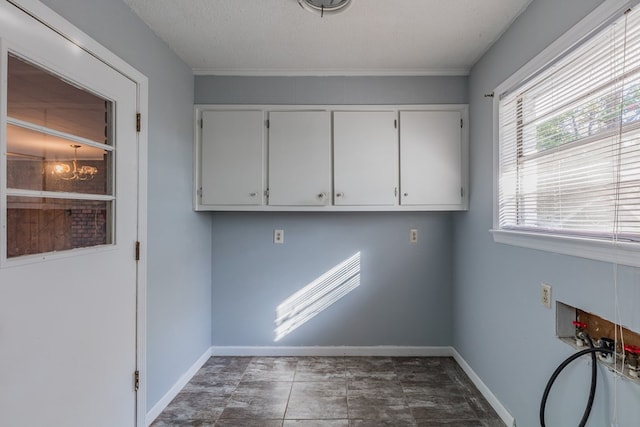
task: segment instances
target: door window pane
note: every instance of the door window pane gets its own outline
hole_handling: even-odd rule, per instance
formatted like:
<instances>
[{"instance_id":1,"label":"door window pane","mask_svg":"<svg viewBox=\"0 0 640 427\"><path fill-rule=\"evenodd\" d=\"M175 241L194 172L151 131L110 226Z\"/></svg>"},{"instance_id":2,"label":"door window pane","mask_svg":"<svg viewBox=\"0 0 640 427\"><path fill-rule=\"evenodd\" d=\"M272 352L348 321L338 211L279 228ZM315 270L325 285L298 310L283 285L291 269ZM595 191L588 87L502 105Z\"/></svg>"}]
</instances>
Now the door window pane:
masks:
<instances>
[{"instance_id":1,"label":"door window pane","mask_svg":"<svg viewBox=\"0 0 640 427\"><path fill-rule=\"evenodd\" d=\"M112 202L106 201L82 200L27 197L9 196L7 202L7 258L25 255L59 251L77 248L82 248L111 243L111 214Z\"/></svg>"},{"instance_id":2,"label":"door window pane","mask_svg":"<svg viewBox=\"0 0 640 427\"><path fill-rule=\"evenodd\" d=\"M113 122L112 117L113 103L87 91L35 65L10 54L8 58L6 152L7 165L6 186L6 258L113 244L114 168ZM66 195L45 194L47 193L70 193Z\"/></svg>"},{"instance_id":3,"label":"door window pane","mask_svg":"<svg viewBox=\"0 0 640 427\"><path fill-rule=\"evenodd\" d=\"M112 152L107 150L87 145L82 145L74 141L13 125L7 125L7 187L13 189L82 193L106 195L112 194L110 167Z\"/></svg>"},{"instance_id":4,"label":"door window pane","mask_svg":"<svg viewBox=\"0 0 640 427\"><path fill-rule=\"evenodd\" d=\"M52 74L14 56L9 54L8 65L8 117L91 140L96 142L110 145L112 103L83 89L79 88Z\"/></svg>"}]
</instances>

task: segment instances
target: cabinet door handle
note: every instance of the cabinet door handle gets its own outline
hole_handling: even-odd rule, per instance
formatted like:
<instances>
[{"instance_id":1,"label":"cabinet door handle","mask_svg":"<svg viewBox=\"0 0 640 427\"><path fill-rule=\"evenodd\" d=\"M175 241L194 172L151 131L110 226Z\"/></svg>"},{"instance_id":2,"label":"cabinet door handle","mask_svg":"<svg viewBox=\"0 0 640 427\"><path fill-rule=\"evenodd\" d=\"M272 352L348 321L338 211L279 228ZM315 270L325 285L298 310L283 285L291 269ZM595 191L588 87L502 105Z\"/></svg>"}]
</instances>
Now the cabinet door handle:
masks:
<instances>
[{"instance_id":1,"label":"cabinet door handle","mask_svg":"<svg viewBox=\"0 0 640 427\"><path fill-rule=\"evenodd\" d=\"M326 193L322 192L323 193L319 193L317 197L320 199L322 199L326 198Z\"/></svg>"},{"instance_id":2,"label":"cabinet door handle","mask_svg":"<svg viewBox=\"0 0 640 427\"><path fill-rule=\"evenodd\" d=\"M405 192L403 195L405 197L409 196L407 195L409 194Z\"/></svg>"},{"instance_id":3,"label":"cabinet door handle","mask_svg":"<svg viewBox=\"0 0 640 427\"><path fill-rule=\"evenodd\" d=\"M340 192L338 193L336 193L336 197L343 197L344 195L344 193Z\"/></svg>"},{"instance_id":4,"label":"cabinet door handle","mask_svg":"<svg viewBox=\"0 0 640 427\"><path fill-rule=\"evenodd\" d=\"M253 192L249 194L251 195L249 196L253 197L257 196L258 193L257 192Z\"/></svg>"}]
</instances>

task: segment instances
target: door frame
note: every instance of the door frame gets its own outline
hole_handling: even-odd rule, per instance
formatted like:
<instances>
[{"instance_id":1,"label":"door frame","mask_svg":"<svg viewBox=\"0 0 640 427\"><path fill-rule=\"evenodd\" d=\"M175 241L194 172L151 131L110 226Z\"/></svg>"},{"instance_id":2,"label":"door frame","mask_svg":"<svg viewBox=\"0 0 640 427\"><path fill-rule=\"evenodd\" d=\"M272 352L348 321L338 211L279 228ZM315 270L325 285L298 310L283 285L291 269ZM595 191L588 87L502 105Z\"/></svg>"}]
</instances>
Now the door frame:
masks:
<instances>
[{"instance_id":1,"label":"door frame","mask_svg":"<svg viewBox=\"0 0 640 427\"><path fill-rule=\"evenodd\" d=\"M145 426L146 410L147 383L146 378L146 330L147 258L147 180L148 164L147 160L148 140L148 78L115 54L103 46L63 17L42 3L38 0L4 0L13 4L76 45L134 82L137 88L137 112L141 115L140 130L137 134L138 144L138 160L137 241L141 242L139 260L137 264L136 279L137 284L136 317L136 368L140 373L140 379L139 388L136 395L136 427Z\"/></svg>"}]
</instances>

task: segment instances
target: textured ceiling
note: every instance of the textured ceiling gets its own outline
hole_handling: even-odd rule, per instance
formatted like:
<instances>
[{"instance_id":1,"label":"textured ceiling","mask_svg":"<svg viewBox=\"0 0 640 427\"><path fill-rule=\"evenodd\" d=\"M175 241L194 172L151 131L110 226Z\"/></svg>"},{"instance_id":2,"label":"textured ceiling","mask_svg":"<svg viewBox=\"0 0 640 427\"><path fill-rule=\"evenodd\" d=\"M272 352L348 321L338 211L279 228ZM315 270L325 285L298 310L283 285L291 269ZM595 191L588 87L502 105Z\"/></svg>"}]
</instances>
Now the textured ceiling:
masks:
<instances>
[{"instance_id":1,"label":"textured ceiling","mask_svg":"<svg viewBox=\"0 0 640 427\"><path fill-rule=\"evenodd\" d=\"M295 0L124 0L141 19L183 59L197 74L262 75L308 74L313 75L350 74L413 75L446 74L467 74L470 68L532 0L355 0L344 13L322 18L302 9Z\"/></svg>"}]
</instances>

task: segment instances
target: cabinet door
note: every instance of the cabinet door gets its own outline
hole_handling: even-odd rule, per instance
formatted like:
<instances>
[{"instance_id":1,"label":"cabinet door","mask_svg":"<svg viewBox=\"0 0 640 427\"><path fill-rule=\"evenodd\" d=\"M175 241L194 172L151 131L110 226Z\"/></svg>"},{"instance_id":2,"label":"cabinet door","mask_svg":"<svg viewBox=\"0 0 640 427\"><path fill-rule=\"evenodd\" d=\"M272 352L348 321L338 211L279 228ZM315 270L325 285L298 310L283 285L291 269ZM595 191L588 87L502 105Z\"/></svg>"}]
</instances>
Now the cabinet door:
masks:
<instances>
[{"instance_id":1,"label":"cabinet door","mask_svg":"<svg viewBox=\"0 0 640 427\"><path fill-rule=\"evenodd\" d=\"M400 155L401 185L401 205L456 205L462 203L462 154L461 115L460 111L400 111Z\"/></svg>"},{"instance_id":2,"label":"cabinet door","mask_svg":"<svg viewBox=\"0 0 640 427\"><path fill-rule=\"evenodd\" d=\"M201 204L206 205L258 205L262 204L263 184L263 134L264 124L262 111L203 111L202 116L201 180L202 194Z\"/></svg>"},{"instance_id":3,"label":"cabinet door","mask_svg":"<svg viewBox=\"0 0 640 427\"><path fill-rule=\"evenodd\" d=\"M365 112L334 112L334 205L396 205L398 159L398 138L396 126L396 112L380 111L369 111Z\"/></svg>"},{"instance_id":4,"label":"cabinet door","mask_svg":"<svg viewBox=\"0 0 640 427\"><path fill-rule=\"evenodd\" d=\"M302 112L269 112L269 143L268 147L269 165L269 196L268 201L269 205L292 206L321 206L330 204L331 200L331 120L329 112L315 111L306 111Z\"/></svg>"}]
</instances>

